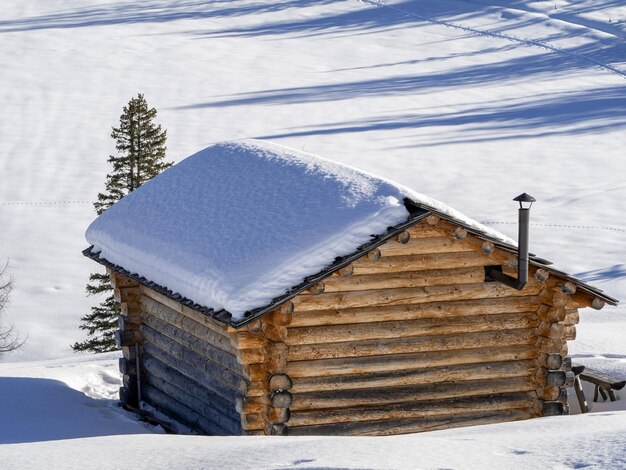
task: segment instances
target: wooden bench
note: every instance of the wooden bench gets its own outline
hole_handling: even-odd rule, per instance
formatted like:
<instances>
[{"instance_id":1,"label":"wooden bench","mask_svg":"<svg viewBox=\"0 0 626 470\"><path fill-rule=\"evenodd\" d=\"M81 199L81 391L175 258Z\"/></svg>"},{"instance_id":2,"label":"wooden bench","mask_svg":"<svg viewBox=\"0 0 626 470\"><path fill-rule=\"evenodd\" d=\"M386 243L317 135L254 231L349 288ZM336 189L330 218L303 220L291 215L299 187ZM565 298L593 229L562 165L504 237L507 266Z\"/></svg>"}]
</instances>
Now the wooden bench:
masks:
<instances>
[{"instance_id":1,"label":"wooden bench","mask_svg":"<svg viewBox=\"0 0 626 470\"><path fill-rule=\"evenodd\" d=\"M584 368L579 375L580 379L595 385L595 388L593 401L598 402L598 395L602 396L603 400L607 401L607 395L610 401L617 401L613 390L621 390L626 384L626 380L621 380L615 379L604 373L588 368Z\"/></svg>"}]
</instances>

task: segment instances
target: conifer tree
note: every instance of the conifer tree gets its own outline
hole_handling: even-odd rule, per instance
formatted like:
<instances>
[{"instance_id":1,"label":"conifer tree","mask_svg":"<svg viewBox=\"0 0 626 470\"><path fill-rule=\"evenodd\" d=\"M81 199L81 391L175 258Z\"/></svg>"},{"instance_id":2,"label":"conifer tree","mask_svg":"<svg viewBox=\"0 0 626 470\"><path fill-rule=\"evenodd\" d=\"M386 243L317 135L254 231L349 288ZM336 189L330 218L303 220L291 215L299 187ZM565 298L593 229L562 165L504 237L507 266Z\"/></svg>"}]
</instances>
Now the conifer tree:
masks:
<instances>
[{"instance_id":1,"label":"conifer tree","mask_svg":"<svg viewBox=\"0 0 626 470\"><path fill-rule=\"evenodd\" d=\"M124 196L136 189L144 183L172 165L172 162L165 162L166 144L166 130L162 130L161 126L154 123L157 112L155 108L149 108L143 94L138 94L137 98L132 98L123 109L119 127L112 127L111 137L116 141L117 156L111 155L108 160L112 167L112 172L107 175L105 187L106 191L98 195L94 205L97 215L101 214ZM72 348L76 351L104 352L116 349L114 334L117 328L120 305L114 299L112 293L113 289L107 274L95 273L90 275L86 291L88 295L108 295L98 306L92 307L91 312L82 318L80 328L87 331L89 339L74 344Z\"/></svg>"}]
</instances>

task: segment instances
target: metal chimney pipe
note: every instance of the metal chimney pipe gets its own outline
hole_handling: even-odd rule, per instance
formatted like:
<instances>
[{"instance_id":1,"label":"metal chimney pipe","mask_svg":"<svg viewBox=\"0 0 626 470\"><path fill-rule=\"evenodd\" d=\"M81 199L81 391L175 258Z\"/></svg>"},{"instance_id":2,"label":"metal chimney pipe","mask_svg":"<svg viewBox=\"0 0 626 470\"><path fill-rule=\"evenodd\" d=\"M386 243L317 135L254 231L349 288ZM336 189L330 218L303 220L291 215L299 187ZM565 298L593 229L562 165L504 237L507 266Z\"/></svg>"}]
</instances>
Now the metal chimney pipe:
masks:
<instances>
[{"instance_id":1,"label":"metal chimney pipe","mask_svg":"<svg viewBox=\"0 0 626 470\"><path fill-rule=\"evenodd\" d=\"M517 281L523 286L528 282L529 254L529 232L530 208L524 208L520 207L518 211L518 252L517 263L518 277Z\"/></svg>"},{"instance_id":2,"label":"metal chimney pipe","mask_svg":"<svg viewBox=\"0 0 626 470\"><path fill-rule=\"evenodd\" d=\"M489 272L489 276L493 279L517 290L522 290L528 281L529 259L529 237L530 215L530 209L535 199L526 193L523 193L512 200L519 202L518 221L518 247L517 268L518 274L517 278L505 274L500 270L493 269ZM523 203L527 203L529 207L524 207Z\"/></svg>"}]
</instances>

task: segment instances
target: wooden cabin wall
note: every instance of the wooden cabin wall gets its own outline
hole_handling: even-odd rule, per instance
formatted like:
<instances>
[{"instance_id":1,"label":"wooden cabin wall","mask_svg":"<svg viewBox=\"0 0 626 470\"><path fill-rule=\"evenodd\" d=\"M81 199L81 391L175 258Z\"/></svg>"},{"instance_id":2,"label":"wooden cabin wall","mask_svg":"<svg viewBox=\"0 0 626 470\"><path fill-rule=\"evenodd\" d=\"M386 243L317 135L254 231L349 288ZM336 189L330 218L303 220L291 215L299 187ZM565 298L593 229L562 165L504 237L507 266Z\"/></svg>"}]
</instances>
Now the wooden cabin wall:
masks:
<instances>
[{"instance_id":1,"label":"wooden cabin wall","mask_svg":"<svg viewBox=\"0 0 626 470\"><path fill-rule=\"evenodd\" d=\"M194 430L211 435L238 435L242 433L241 415L236 409L248 390L249 379L237 356L237 351L226 328L205 315L188 308L154 291L118 274L113 274L116 298L123 303L118 340L124 353L119 365L123 375L123 387L119 394L123 403L137 407L137 370L140 378L140 400ZM141 358L137 362L137 351Z\"/></svg>"},{"instance_id":2,"label":"wooden cabin wall","mask_svg":"<svg viewBox=\"0 0 626 470\"><path fill-rule=\"evenodd\" d=\"M485 282L485 266L500 265L505 273L515 275L516 257L448 222L432 216L272 312L239 330L223 325L117 273L110 271L116 298L123 306L117 338L125 356L119 361L124 381L119 395L124 403L137 407L137 385L140 381L141 400L196 430L209 434L254 434L277 435L335 434L376 435L406 433L567 413L567 387L573 380L566 341L574 339L579 307L602 307L588 295L576 293L576 286L531 266L531 279L522 292L495 282Z\"/></svg>"},{"instance_id":3,"label":"wooden cabin wall","mask_svg":"<svg viewBox=\"0 0 626 470\"><path fill-rule=\"evenodd\" d=\"M485 282L485 266L502 265L504 271L515 276L516 257L448 222L432 216L347 267L243 331L235 332L239 352L252 380L257 382L254 395L247 395L240 411L254 423L247 432L296 435L317 434L381 435L414 432L567 413L567 394L565 388L573 379L566 341L575 337L576 309L582 301L574 299L575 287L532 267L530 283L520 292L495 282Z\"/></svg>"}]
</instances>

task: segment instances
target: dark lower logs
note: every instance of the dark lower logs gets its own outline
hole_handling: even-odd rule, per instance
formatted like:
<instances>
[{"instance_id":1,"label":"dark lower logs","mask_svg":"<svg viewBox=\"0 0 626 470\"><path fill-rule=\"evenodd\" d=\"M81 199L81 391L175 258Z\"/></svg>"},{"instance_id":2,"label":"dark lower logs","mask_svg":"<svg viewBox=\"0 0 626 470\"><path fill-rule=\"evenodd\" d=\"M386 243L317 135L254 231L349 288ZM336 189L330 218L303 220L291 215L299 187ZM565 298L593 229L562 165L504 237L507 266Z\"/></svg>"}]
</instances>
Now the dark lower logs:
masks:
<instances>
[{"instance_id":1,"label":"dark lower logs","mask_svg":"<svg viewBox=\"0 0 626 470\"><path fill-rule=\"evenodd\" d=\"M226 401L222 398L195 381L168 366L152 356L146 355L144 358L144 366L146 369L148 381L158 388L163 384L164 388L160 389L171 396L176 396L174 388L193 397L198 402L194 405L188 405L196 411L202 411L206 418L222 426L223 421L225 430L229 428L227 422L238 423L240 419L240 415L236 410L232 402Z\"/></svg>"},{"instance_id":2,"label":"dark lower logs","mask_svg":"<svg viewBox=\"0 0 626 470\"><path fill-rule=\"evenodd\" d=\"M228 435L232 434L218 426L205 418L200 414L171 397L150 384L145 384L142 390L144 401L158 410L178 421L182 424L198 431L211 435Z\"/></svg>"}]
</instances>

